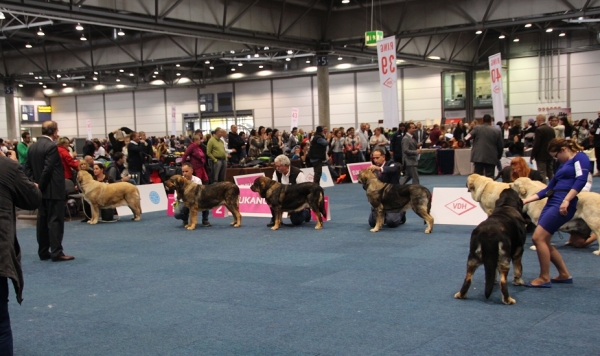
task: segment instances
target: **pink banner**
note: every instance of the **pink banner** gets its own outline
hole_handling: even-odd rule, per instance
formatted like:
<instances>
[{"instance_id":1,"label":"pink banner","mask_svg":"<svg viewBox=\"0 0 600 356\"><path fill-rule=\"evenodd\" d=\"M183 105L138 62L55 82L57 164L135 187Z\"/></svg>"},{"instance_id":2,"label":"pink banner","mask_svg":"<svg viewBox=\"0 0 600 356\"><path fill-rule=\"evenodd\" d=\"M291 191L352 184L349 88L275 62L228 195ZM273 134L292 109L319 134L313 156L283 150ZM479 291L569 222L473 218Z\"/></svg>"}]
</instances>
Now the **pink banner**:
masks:
<instances>
[{"instance_id":1,"label":"pink banner","mask_svg":"<svg viewBox=\"0 0 600 356\"><path fill-rule=\"evenodd\" d=\"M174 199L174 194L168 194L167 197L167 205L168 203L167 210L167 216L174 216L174 211L173 204L175 200Z\"/></svg>"},{"instance_id":2,"label":"pink banner","mask_svg":"<svg viewBox=\"0 0 600 356\"><path fill-rule=\"evenodd\" d=\"M353 184L358 182L358 176L361 170L365 169L371 166L373 164L370 162L360 162L362 163L357 163L347 164L347 168L350 174L351 179Z\"/></svg>"}]
</instances>

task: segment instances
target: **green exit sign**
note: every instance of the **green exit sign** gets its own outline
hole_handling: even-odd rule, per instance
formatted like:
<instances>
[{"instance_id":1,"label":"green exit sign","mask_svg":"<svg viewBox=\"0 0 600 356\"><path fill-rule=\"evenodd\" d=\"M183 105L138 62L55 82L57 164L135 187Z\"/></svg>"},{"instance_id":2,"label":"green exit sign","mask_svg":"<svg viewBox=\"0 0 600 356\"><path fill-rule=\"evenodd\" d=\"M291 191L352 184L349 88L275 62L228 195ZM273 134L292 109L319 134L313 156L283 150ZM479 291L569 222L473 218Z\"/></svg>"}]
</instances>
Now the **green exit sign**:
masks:
<instances>
[{"instance_id":1,"label":"green exit sign","mask_svg":"<svg viewBox=\"0 0 600 356\"><path fill-rule=\"evenodd\" d=\"M366 32L365 33L365 45L368 46L376 46L376 42L379 40L383 39L383 31L368 31Z\"/></svg>"}]
</instances>

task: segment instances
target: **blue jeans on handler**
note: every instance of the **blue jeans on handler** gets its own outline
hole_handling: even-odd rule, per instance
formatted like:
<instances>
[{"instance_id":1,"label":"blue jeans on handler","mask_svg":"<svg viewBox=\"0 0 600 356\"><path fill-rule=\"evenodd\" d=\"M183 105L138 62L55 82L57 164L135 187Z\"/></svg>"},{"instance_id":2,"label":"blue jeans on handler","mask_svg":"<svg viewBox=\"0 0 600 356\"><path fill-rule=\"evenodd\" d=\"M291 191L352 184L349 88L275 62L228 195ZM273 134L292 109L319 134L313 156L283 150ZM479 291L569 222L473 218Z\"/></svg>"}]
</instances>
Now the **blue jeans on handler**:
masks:
<instances>
[{"instance_id":1,"label":"blue jeans on handler","mask_svg":"<svg viewBox=\"0 0 600 356\"><path fill-rule=\"evenodd\" d=\"M389 212L385 214L384 224L388 227L393 228L405 223L406 219L405 216L406 212L398 213ZM376 226L376 214L374 209L372 209L368 220L369 224L372 228Z\"/></svg>"},{"instance_id":2,"label":"blue jeans on handler","mask_svg":"<svg viewBox=\"0 0 600 356\"><path fill-rule=\"evenodd\" d=\"M182 221L189 222L189 209L181 202L179 202L179 203L174 211L174 215L175 219L184 220ZM206 211L202 211L202 223L208 222L209 210L204 210Z\"/></svg>"},{"instance_id":3,"label":"blue jeans on handler","mask_svg":"<svg viewBox=\"0 0 600 356\"><path fill-rule=\"evenodd\" d=\"M300 225L305 222L309 222L311 219L311 211L309 208L305 208L304 210L298 211L288 213L288 217L289 217L292 224L296 226ZM272 216L271 221L274 222L273 210L271 209Z\"/></svg>"},{"instance_id":4,"label":"blue jeans on handler","mask_svg":"<svg viewBox=\"0 0 600 356\"><path fill-rule=\"evenodd\" d=\"M8 308L8 301L9 291L8 278L4 277L0 277L0 355L13 356L13 341L9 315Z\"/></svg>"}]
</instances>

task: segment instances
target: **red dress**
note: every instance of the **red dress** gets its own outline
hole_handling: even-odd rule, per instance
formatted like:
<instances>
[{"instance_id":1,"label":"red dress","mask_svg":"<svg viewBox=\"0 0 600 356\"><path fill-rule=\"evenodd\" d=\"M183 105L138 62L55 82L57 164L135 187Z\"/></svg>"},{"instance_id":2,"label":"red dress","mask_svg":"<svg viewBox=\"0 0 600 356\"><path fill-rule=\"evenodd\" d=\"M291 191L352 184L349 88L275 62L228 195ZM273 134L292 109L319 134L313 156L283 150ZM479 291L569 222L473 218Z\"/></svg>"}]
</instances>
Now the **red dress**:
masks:
<instances>
[{"instance_id":1,"label":"red dress","mask_svg":"<svg viewBox=\"0 0 600 356\"><path fill-rule=\"evenodd\" d=\"M187 149L182 157L182 162L186 162L189 156L191 165L194 170L195 176L201 179L204 184L208 184L208 176L206 171L204 167L206 161L206 157L204 153L200 147L195 143L191 143Z\"/></svg>"},{"instance_id":2,"label":"red dress","mask_svg":"<svg viewBox=\"0 0 600 356\"><path fill-rule=\"evenodd\" d=\"M62 146L57 146L58 150L63 166L65 178L70 180L73 178L73 174L71 168L77 170L78 170L78 162L73 159L68 149Z\"/></svg>"}]
</instances>

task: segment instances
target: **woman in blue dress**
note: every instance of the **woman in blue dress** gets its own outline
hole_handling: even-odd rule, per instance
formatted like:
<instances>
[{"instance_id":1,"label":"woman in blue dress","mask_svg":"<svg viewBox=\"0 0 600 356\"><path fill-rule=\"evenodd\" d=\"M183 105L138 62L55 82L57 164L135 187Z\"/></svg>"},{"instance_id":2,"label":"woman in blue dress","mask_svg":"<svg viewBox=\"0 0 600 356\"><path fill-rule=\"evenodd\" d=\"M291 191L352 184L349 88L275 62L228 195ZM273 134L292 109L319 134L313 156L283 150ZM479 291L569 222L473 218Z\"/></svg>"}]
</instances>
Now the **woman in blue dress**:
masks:
<instances>
[{"instance_id":1,"label":"woman in blue dress","mask_svg":"<svg viewBox=\"0 0 600 356\"><path fill-rule=\"evenodd\" d=\"M550 243L552 235L565 223L572 219L575 213L578 199L577 195L586 184L589 172L590 162L586 154L582 152L582 147L574 140L569 141L561 138L555 138L548 145L548 151L561 165L553 178L545 189L523 200L524 205L548 196L548 200L540 215L539 221L532 238L537 250L540 267L539 277L529 282L526 286L536 288L550 288L553 283L563 283L572 284L573 280L558 250ZM558 269L558 277L550 278L550 261Z\"/></svg>"}]
</instances>

